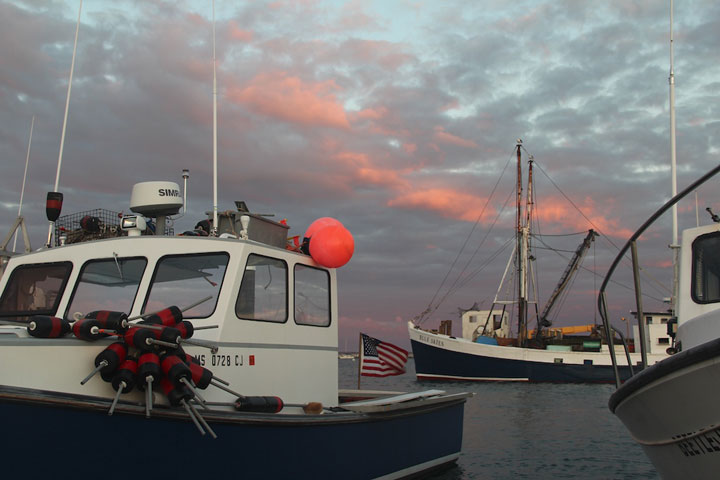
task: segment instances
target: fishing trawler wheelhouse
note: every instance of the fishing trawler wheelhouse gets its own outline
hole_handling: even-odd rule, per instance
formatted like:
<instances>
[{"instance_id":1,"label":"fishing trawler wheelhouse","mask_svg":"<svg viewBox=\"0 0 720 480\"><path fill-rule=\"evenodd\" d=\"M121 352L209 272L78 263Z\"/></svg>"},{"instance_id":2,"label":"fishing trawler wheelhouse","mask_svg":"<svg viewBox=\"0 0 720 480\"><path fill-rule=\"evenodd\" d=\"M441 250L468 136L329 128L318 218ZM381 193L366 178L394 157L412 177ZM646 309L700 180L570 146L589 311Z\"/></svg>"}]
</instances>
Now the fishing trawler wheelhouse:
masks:
<instances>
[{"instance_id":1,"label":"fishing trawler wheelhouse","mask_svg":"<svg viewBox=\"0 0 720 480\"><path fill-rule=\"evenodd\" d=\"M452 464L460 454L465 394L446 394L437 390L401 396L350 392L353 402L343 401L346 393L338 390L338 317L336 269L323 266L309 255L287 247L288 226L245 211L220 212L216 236L193 231L177 236L147 234L142 215L121 218L112 226L97 218L69 224L57 246L10 258L0 284L0 421L13 435L12 444L4 443L3 452L14 459L5 474L47 474L68 459L64 448L48 448L41 463L34 461L37 429L43 429L42 445L87 445L91 450L73 465L73 473L82 476L108 470L108 451L131 452L133 467L148 474L160 474L164 458L188 475L226 474L229 462L241 459L237 472L251 477L290 478L300 472L318 478L403 478ZM144 212L160 223L157 204ZM152 455L144 453L147 441L152 443Z\"/></svg>"}]
</instances>

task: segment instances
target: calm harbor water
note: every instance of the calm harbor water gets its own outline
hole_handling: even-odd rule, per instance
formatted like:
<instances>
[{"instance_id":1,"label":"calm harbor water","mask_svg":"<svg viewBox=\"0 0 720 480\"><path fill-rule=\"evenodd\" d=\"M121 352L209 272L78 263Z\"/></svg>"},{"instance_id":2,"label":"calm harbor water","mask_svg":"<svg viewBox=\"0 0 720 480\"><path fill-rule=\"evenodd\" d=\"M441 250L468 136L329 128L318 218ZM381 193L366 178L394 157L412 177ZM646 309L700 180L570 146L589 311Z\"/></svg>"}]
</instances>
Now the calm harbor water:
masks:
<instances>
[{"instance_id":1,"label":"calm harbor water","mask_svg":"<svg viewBox=\"0 0 720 480\"><path fill-rule=\"evenodd\" d=\"M609 385L537 384L514 383L438 382L419 382L415 379L414 362L410 359L407 366L408 373L402 376L383 378L362 377L361 388L414 391L438 388L451 392L470 391L476 395L468 400L465 408L463 450L457 467L434 476L433 480L498 479L554 479L561 478L584 479L659 479L658 475L640 447L633 442L619 420L612 415L607 407L607 400L615 388ZM357 388L357 360L340 359L339 378L340 388Z\"/></svg>"}]
</instances>

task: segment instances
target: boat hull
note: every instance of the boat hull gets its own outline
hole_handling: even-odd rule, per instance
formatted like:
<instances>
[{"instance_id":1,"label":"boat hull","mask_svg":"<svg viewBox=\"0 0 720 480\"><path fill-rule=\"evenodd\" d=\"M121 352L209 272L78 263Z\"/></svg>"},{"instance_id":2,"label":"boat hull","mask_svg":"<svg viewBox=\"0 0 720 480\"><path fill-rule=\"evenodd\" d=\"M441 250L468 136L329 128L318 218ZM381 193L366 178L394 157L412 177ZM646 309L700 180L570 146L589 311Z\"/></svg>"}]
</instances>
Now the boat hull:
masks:
<instances>
[{"instance_id":1,"label":"boat hull","mask_svg":"<svg viewBox=\"0 0 720 480\"><path fill-rule=\"evenodd\" d=\"M576 383L614 383L614 374L608 352L562 352L473 343L467 340L426 332L410 326L409 331L417 378L421 380L462 381L514 381ZM619 370L622 379L630 378L630 368L626 365L620 365ZM634 370L641 368L635 365Z\"/></svg>"},{"instance_id":2,"label":"boat hull","mask_svg":"<svg viewBox=\"0 0 720 480\"><path fill-rule=\"evenodd\" d=\"M155 408L150 419L144 418L144 406L120 403L111 417L107 413L110 405L107 400L5 387L0 387L0 418L4 431L2 449L5 459L4 474L9 478L38 478L42 475L56 475L60 468L70 468L75 478L125 478L136 473L148 478L180 471L183 478L213 475L225 477L233 471L244 478L404 478L451 465L459 455L461 446L464 399L378 414L365 414L349 412L314 415L266 414L199 410L219 438L201 437L183 409Z\"/></svg>"},{"instance_id":3,"label":"boat hull","mask_svg":"<svg viewBox=\"0 0 720 480\"><path fill-rule=\"evenodd\" d=\"M720 338L679 353L647 369L629 380L612 395L609 402L610 408L624 424L632 436L642 447L662 478L705 479L716 479L720 470L720 428L717 415L720 390Z\"/></svg>"}]
</instances>

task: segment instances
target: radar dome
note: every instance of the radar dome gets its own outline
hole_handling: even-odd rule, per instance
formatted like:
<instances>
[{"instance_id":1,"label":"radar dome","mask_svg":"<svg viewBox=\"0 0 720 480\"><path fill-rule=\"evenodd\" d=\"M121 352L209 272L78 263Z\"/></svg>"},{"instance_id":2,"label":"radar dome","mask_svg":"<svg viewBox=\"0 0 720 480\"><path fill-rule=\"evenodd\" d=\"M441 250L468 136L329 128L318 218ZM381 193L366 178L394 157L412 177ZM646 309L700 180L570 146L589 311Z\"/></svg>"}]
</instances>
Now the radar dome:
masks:
<instances>
[{"instance_id":1,"label":"radar dome","mask_svg":"<svg viewBox=\"0 0 720 480\"><path fill-rule=\"evenodd\" d=\"M152 181L134 184L130 201L130 211L149 217L173 215L178 213L183 205L183 198L179 187L177 183L164 181Z\"/></svg>"}]
</instances>

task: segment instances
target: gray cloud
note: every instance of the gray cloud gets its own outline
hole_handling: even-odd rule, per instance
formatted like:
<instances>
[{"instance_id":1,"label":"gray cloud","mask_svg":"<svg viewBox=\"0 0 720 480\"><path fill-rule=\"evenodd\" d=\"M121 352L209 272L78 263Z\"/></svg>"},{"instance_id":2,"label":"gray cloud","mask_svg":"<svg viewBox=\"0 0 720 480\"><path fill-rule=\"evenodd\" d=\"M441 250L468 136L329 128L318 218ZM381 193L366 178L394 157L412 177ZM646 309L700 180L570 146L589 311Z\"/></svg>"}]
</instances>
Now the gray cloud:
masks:
<instances>
[{"instance_id":1,"label":"gray cloud","mask_svg":"<svg viewBox=\"0 0 720 480\"><path fill-rule=\"evenodd\" d=\"M384 330L389 339L404 343L403 323L426 307L473 226L471 221L452 218L431 207L431 196L450 191L486 199L509 159L517 136L535 157L538 200L565 200L553 182L590 218L608 229L588 260L601 276L624 238L669 197L668 10L656 2L587 4L580 2L448 2L410 9L400 3L387 5L384 12L311 3L218 2L220 208L244 199L255 211L272 212L288 220L297 235L318 216L337 216L356 236L356 257L340 271L342 336L353 339L359 324ZM191 169L189 215L177 221L177 229L189 228L211 207L212 89L210 12L203 2L86 2L81 26L60 186L66 197L64 213L98 207L127 211L132 183L158 179L180 180L181 168ZM77 9L76 1L0 2L0 150L3 184L0 194L0 225L9 226L16 217L31 115L36 115L24 212L37 248L45 237L44 196L54 183ZM681 188L718 163L720 114L717 104L719 6L710 1L696 0L675 6L679 184ZM505 214L465 272L477 272L464 289L446 300L432 321L454 317L457 308L493 297L506 258L483 265L511 233L512 212ZM250 104L237 95L249 86L263 87L258 79L272 82L273 92L342 107L348 127L283 115L261 103ZM560 324L592 322L597 275L580 274L558 320ZM643 239L648 272L669 286L670 269L652 266L669 262L669 218ZM540 298L546 298L565 267L566 259L539 249ZM561 221L542 220L542 234L591 228L580 213L565 213ZM415 192L427 192L427 206L389 206L392 199ZM512 162L491 205L499 211L514 182ZM457 262L461 267L491 227L485 218L469 241L469 253ZM694 197L681 205L681 227L695 225ZM547 237L553 248L575 250L580 237ZM717 181L698 192L700 207L714 206ZM662 308L662 292L648 286L648 308ZM612 314L626 315L632 304L620 302ZM610 293L619 299L629 297L620 285ZM482 205L466 205L466 211L478 212ZM619 277L630 285L627 271Z\"/></svg>"}]
</instances>

